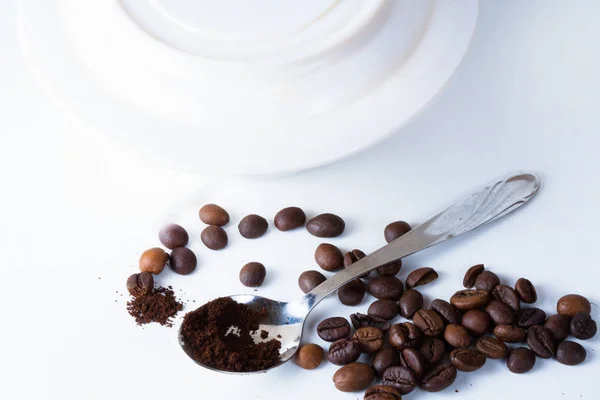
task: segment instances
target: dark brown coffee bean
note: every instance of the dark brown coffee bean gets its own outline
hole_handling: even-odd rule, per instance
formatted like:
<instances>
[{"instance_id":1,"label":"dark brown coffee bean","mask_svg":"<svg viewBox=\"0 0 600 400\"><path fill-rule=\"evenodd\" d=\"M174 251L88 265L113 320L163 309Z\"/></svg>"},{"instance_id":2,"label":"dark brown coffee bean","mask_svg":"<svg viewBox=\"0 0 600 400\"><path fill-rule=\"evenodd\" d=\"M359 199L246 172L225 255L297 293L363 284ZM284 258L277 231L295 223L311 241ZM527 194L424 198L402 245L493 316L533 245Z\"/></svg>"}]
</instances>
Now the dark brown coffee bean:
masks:
<instances>
[{"instance_id":1,"label":"dark brown coffee bean","mask_svg":"<svg viewBox=\"0 0 600 400\"><path fill-rule=\"evenodd\" d=\"M288 207L281 210L275 215L274 220L274 224L277 229L281 231L289 231L301 227L305 224L306 220L306 216L304 212L301 208L297 207Z\"/></svg>"},{"instance_id":2,"label":"dark brown coffee bean","mask_svg":"<svg viewBox=\"0 0 600 400\"><path fill-rule=\"evenodd\" d=\"M359 358L361 353L358 344L355 340L348 338L344 339L341 339L331 344L328 351L328 360L332 363L336 365L345 365L354 362Z\"/></svg>"},{"instance_id":3,"label":"dark brown coffee bean","mask_svg":"<svg viewBox=\"0 0 600 400\"><path fill-rule=\"evenodd\" d=\"M362 327L374 327L381 330L381 331L385 332L389 330L391 326L390 322L377 317L373 317L360 313L350 314L350 319L354 328L358 329Z\"/></svg>"},{"instance_id":4,"label":"dark brown coffee bean","mask_svg":"<svg viewBox=\"0 0 600 400\"><path fill-rule=\"evenodd\" d=\"M363 400L401 400L401 393L396 388L389 386L381 385L377 385L367 389L364 396Z\"/></svg>"},{"instance_id":5,"label":"dark brown coffee bean","mask_svg":"<svg viewBox=\"0 0 600 400\"><path fill-rule=\"evenodd\" d=\"M343 392L354 392L366 389L372 382L375 376L374 370L372 369L370 365L363 363L356 362L349 364L342 367L334 374L333 379L334 384L337 389Z\"/></svg>"},{"instance_id":6,"label":"dark brown coffee bean","mask_svg":"<svg viewBox=\"0 0 600 400\"><path fill-rule=\"evenodd\" d=\"M321 272L313 270L308 270L310 271L305 271L299 276L298 280L298 284L303 293L308 293L318 286L326 280L326 278Z\"/></svg>"},{"instance_id":7,"label":"dark brown coffee bean","mask_svg":"<svg viewBox=\"0 0 600 400\"><path fill-rule=\"evenodd\" d=\"M340 288L338 291L338 297L341 303L348 306L353 306L357 305L361 303L364 297L366 291L366 287L362 280L358 279L354 279Z\"/></svg>"},{"instance_id":8,"label":"dark brown coffee bean","mask_svg":"<svg viewBox=\"0 0 600 400\"><path fill-rule=\"evenodd\" d=\"M387 243L389 243L394 240L405 234L411 230L411 226L407 222L403 221L396 221L387 225L384 230L384 236Z\"/></svg>"},{"instance_id":9,"label":"dark brown coffee bean","mask_svg":"<svg viewBox=\"0 0 600 400\"><path fill-rule=\"evenodd\" d=\"M412 370L408 368L401 366L393 366L384 371L382 380L382 384L386 386L390 386L396 388L402 395L406 395L414 390L417 384L417 378Z\"/></svg>"},{"instance_id":10,"label":"dark brown coffee bean","mask_svg":"<svg viewBox=\"0 0 600 400\"><path fill-rule=\"evenodd\" d=\"M320 322L317 327L317 333L320 338L328 342L333 342L343 338L347 338L350 334L351 330L349 322L345 318L341 317L330 317Z\"/></svg>"},{"instance_id":11,"label":"dark brown coffee bean","mask_svg":"<svg viewBox=\"0 0 600 400\"><path fill-rule=\"evenodd\" d=\"M157 275L161 273L164 269L169 259L169 255L161 248L152 248L143 252L140 258L139 263L139 267L141 272L148 272Z\"/></svg>"},{"instance_id":12,"label":"dark brown coffee bean","mask_svg":"<svg viewBox=\"0 0 600 400\"><path fill-rule=\"evenodd\" d=\"M532 283L528 280L524 278L519 278L515 285L515 289L519 296L521 300L525 303L531 304L537 302L537 294L535 288Z\"/></svg>"},{"instance_id":13,"label":"dark brown coffee bean","mask_svg":"<svg viewBox=\"0 0 600 400\"><path fill-rule=\"evenodd\" d=\"M512 310L517 313L520 311L520 299L516 291L512 288L506 285L501 284L495 287L492 292L492 297L497 300L505 304Z\"/></svg>"},{"instance_id":14,"label":"dark brown coffee bean","mask_svg":"<svg viewBox=\"0 0 600 400\"><path fill-rule=\"evenodd\" d=\"M443 341L437 338L429 338L425 339L419 350L428 364L435 364L442 360L446 353L446 349L445 345Z\"/></svg>"},{"instance_id":15,"label":"dark brown coffee bean","mask_svg":"<svg viewBox=\"0 0 600 400\"><path fill-rule=\"evenodd\" d=\"M432 368L424 377L421 382L421 388L428 392L438 392L445 389L454 383L457 375L457 368L452 364L442 364Z\"/></svg>"},{"instance_id":16,"label":"dark brown coffee bean","mask_svg":"<svg viewBox=\"0 0 600 400\"><path fill-rule=\"evenodd\" d=\"M507 343L521 343L526 340L527 332L526 330L521 328L509 325L497 325L494 329L494 335L499 339Z\"/></svg>"},{"instance_id":17,"label":"dark brown coffee bean","mask_svg":"<svg viewBox=\"0 0 600 400\"><path fill-rule=\"evenodd\" d=\"M462 311L479 308L483 308L489 301L490 297L488 291L474 290L467 289L456 292L450 299L450 303L457 308Z\"/></svg>"},{"instance_id":18,"label":"dark brown coffee bean","mask_svg":"<svg viewBox=\"0 0 600 400\"><path fill-rule=\"evenodd\" d=\"M469 347L471 342L471 338L469 334L465 328L459 325L451 324L445 327L444 334L444 338L448 344L455 348L465 348Z\"/></svg>"},{"instance_id":19,"label":"dark brown coffee bean","mask_svg":"<svg viewBox=\"0 0 600 400\"><path fill-rule=\"evenodd\" d=\"M412 289L407 289L402 295L398 302L399 312L402 317L409 319L413 317L416 312L423 307L423 297L421 293L416 290Z\"/></svg>"},{"instance_id":20,"label":"dark brown coffee bean","mask_svg":"<svg viewBox=\"0 0 600 400\"><path fill-rule=\"evenodd\" d=\"M262 285L266 276L266 269L262 263L256 262L250 262L243 266L239 273L239 277L240 281L244 286L249 287L258 287Z\"/></svg>"},{"instance_id":21,"label":"dark brown coffee bean","mask_svg":"<svg viewBox=\"0 0 600 400\"><path fill-rule=\"evenodd\" d=\"M485 312L481 310L477 309L473 309L466 312L462 319L462 326L472 335L477 336L481 336L485 334L491 327L491 319L489 315Z\"/></svg>"},{"instance_id":22,"label":"dark brown coffee bean","mask_svg":"<svg viewBox=\"0 0 600 400\"><path fill-rule=\"evenodd\" d=\"M506 362L508 368L511 372L519 374L528 372L535 366L536 358L534 353L529 349L525 347L520 347L515 349L510 352Z\"/></svg>"},{"instance_id":23,"label":"dark brown coffee bean","mask_svg":"<svg viewBox=\"0 0 600 400\"><path fill-rule=\"evenodd\" d=\"M153 291L154 285L154 279L152 274L148 272L142 272L131 275L127 280L126 285L127 290L130 294L135 297L140 297L149 293Z\"/></svg>"},{"instance_id":24,"label":"dark brown coffee bean","mask_svg":"<svg viewBox=\"0 0 600 400\"><path fill-rule=\"evenodd\" d=\"M169 259L169 265L172 270L176 273L182 275L187 275L191 273L196 269L197 263L197 258L193 251L188 248L184 247L179 247L172 250Z\"/></svg>"},{"instance_id":25,"label":"dark brown coffee bean","mask_svg":"<svg viewBox=\"0 0 600 400\"><path fill-rule=\"evenodd\" d=\"M420 309L414 314L413 321L416 326L421 330L423 335L427 337L437 337L442 335L444 331L444 323L442 319L439 314L433 310L429 309Z\"/></svg>"},{"instance_id":26,"label":"dark brown coffee bean","mask_svg":"<svg viewBox=\"0 0 600 400\"><path fill-rule=\"evenodd\" d=\"M266 219L258 215L254 214L251 214L244 217L240 222L238 226L239 233L245 238L249 239L253 239L258 238L264 235L268 228L268 223Z\"/></svg>"},{"instance_id":27,"label":"dark brown coffee bean","mask_svg":"<svg viewBox=\"0 0 600 400\"><path fill-rule=\"evenodd\" d=\"M484 264L478 264L469 268L465 274L463 280L463 285L464 287L469 289L473 287L474 287L477 276L482 273L485 269Z\"/></svg>"},{"instance_id":28,"label":"dark brown coffee bean","mask_svg":"<svg viewBox=\"0 0 600 400\"><path fill-rule=\"evenodd\" d=\"M425 359L419 350L414 348L408 348L403 349L399 353L400 361L400 365L405 367L411 370L416 376L418 378L422 377L425 373L426 363Z\"/></svg>"},{"instance_id":29,"label":"dark brown coffee bean","mask_svg":"<svg viewBox=\"0 0 600 400\"><path fill-rule=\"evenodd\" d=\"M343 219L334 214L328 213L323 213L312 218L307 222L306 227L307 231L314 236L319 237L326 237L328 238L340 236L343 232L345 228L345 223Z\"/></svg>"},{"instance_id":30,"label":"dark brown coffee bean","mask_svg":"<svg viewBox=\"0 0 600 400\"><path fill-rule=\"evenodd\" d=\"M387 320L391 320L395 318L398 314L398 305L394 301L390 300L377 300L371 304L368 309L368 315L375 317L381 318Z\"/></svg>"},{"instance_id":31,"label":"dark brown coffee bean","mask_svg":"<svg viewBox=\"0 0 600 400\"><path fill-rule=\"evenodd\" d=\"M221 226L225 225L229 222L230 218L228 213L221 207L217 205L213 204L207 204L200 208L199 212L199 216L201 221L208 225L212 225Z\"/></svg>"},{"instance_id":32,"label":"dark brown coffee bean","mask_svg":"<svg viewBox=\"0 0 600 400\"><path fill-rule=\"evenodd\" d=\"M569 294L561 297L557 303L557 310L558 314L567 316L572 317L579 312L583 312L589 314L591 313L591 307L590 303L587 298L583 296L575 294Z\"/></svg>"},{"instance_id":33,"label":"dark brown coffee bean","mask_svg":"<svg viewBox=\"0 0 600 400\"><path fill-rule=\"evenodd\" d=\"M162 244L167 248L172 250L179 247L183 247L187 245L189 240L189 236L186 230L182 226L175 224L168 224L162 228L159 232L159 239Z\"/></svg>"},{"instance_id":34,"label":"dark brown coffee bean","mask_svg":"<svg viewBox=\"0 0 600 400\"><path fill-rule=\"evenodd\" d=\"M515 315L511 308L502 302L497 300L492 300L484 309L488 314L495 325L512 325L515 321Z\"/></svg>"},{"instance_id":35,"label":"dark brown coffee bean","mask_svg":"<svg viewBox=\"0 0 600 400\"><path fill-rule=\"evenodd\" d=\"M570 341L563 341L558 345L555 356L556 360L565 365L569 365L571 366L580 364L585 361L586 357L586 352L585 348L578 343Z\"/></svg>"},{"instance_id":36,"label":"dark brown coffee bean","mask_svg":"<svg viewBox=\"0 0 600 400\"><path fill-rule=\"evenodd\" d=\"M227 234L224 229L219 226L214 225L210 225L204 229L201 233L201 240L206 247L212 250L220 250L226 247L228 243L228 238Z\"/></svg>"},{"instance_id":37,"label":"dark brown coffee bean","mask_svg":"<svg viewBox=\"0 0 600 400\"><path fill-rule=\"evenodd\" d=\"M419 346L422 340L422 336L420 330L413 324L409 322L405 322L392 325L389 330L388 337L389 342L391 346L398 350L401 350L408 347L415 347Z\"/></svg>"},{"instance_id":38,"label":"dark brown coffee bean","mask_svg":"<svg viewBox=\"0 0 600 400\"><path fill-rule=\"evenodd\" d=\"M406 284L409 289L419 286L427 284L437 279L438 275L436 271L432 268L428 267L424 267L415 270L410 273L409 274L406 279Z\"/></svg>"},{"instance_id":39,"label":"dark brown coffee bean","mask_svg":"<svg viewBox=\"0 0 600 400\"><path fill-rule=\"evenodd\" d=\"M380 350L375 354L372 360L372 366L376 372L377 376L382 376L385 370L390 367L397 365L400 365L400 358L398 353L394 348L388 347Z\"/></svg>"},{"instance_id":40,"label":"dark brown coffee bean","mask_svg":"<svg viewBox=\"0 0 600 400\"><path fill-rule=\"evenodd\" d=\"M517 320L517 326L521 327L526 329L534 325L538 325L543 324L546 318L546 315L544 311L538 308L522 308L518 315Z\"/></svg>"},{"instance_id":41,"label":"dark brown coffee bean","mask_svg":"<svg viewBox=\"0 0 600 400\"><path fill-rule=\"evenodd\" d=\"M379 276L370 280L368 286L368 290L375 298L380 299L399 300L403 292L403 286L402 282L397 278L393 276Z\"/></svg>"},{"instance_id":42,"label":"dark brown coffee bean","mask_svg":"<svg viewBox=\"0 0 600 400\"><path fill-rule=\"evenodd\" d=\"M570 327L571 317L566 316L558 314L556 314L549 317L544 324L544 327L549 330L556 342L560 342L564 340L569 336L570 332Z\"/></svg>"},{"instance_id":43,"label":"dark brown coffee bean","mask_svg":"<svg viewBox=\"0 0 600 400\"><path fill-rule=\"evenodd\" d=\"M436 299L431 302L431 308L440 314L440 315L445 322L449 324L461 324L462 318L462 313L455 307L446 301L441 299Z\"/></svg>"},{"instance_id":44,"label":"dark brown coffee bean","mask_svg":"<svg viewBox=\"0 0 600 400\"><path fill-rule=\"evenodd\" d=\"M402 265L402 261L403 260L399 259L397 260L389 263L377 268L377 272L381 275L388 276L394 276L398 274L401 269Z\"/></svg>"},{"instance_id":45,"label":"dark brown coffee bean","mask_svg":"<svg viewBox=\"0 0 600 400\"><path fill-rule=\"evenodd\" d=\"M352 249L354 250L348 252L343 255L343 263L344 267L348 267L350 266L359 260L367 256L366 255L365 253L358 249ZM371 272L368 272L358 277L363 278L367 277L370 273Z\"/></svg>"},{"instance_id":46,"label":"dark brown coffee bean","mask_svg":"<svg viewBox=\"0 0 600 400\"><path fill-rule=\"evenodd\" d=\"M579 312L574 315L571 321L570 326L570 330L572 335L576 338L582 340L586 340L594 337L597 332L597 324L591 317L589 313L583 312Z\"/></svg>"},{"instance_id":47,"label":"dark brown coffee bean","mask_svg":"<svg viewBox=\"0 0 600 400\"><path fill-rule=\"evenodd\" d=\"M498 276L494 273L488 270L483 270L477 277L475 281L475 289L480 290L491 292L496 286L500 284L500 280Z\"/></svg>"},{"instance_id":48,"label":"dark brown coffee bean","mask_svg":"<svg viewBox=\"0 0 600 400\"><path fill-rule=\"evenodd\" d=\"M368 354L375 353L383 347L383 332L377 328L369 327L361 328L356 330L353 336L353 339L358 342L360 351Z\"/></svg>"},{"instance_id":49,"label":"dark brown coffee bean","mask_svg":"<svg viewBox=\"0 0 600 400\"><path fill-rule=\"evenodd\" d=\"M556 345L552 336L549 330L539 325L534 325L528 329L527 339L527 343L531 350L538 356L542 358L547 359L553 357L556 351Z\"/></svg>"},{"instance_id":50,"label":"dark brown coffee bean","mask_svg":"<svg viewBox=\"0 0 600 400\"><path fill-rule=\"evenodd\" d=\"M456 349L451 352L450 357L451 363L459 370L465 372L471 372L475 371L479 369L484 365L486 361L486 357L478 351L474 349Z\"/></svg>"},{"instance_id":51,"label":"dark brown coffee bean","mask_svg":"<svg viewBox=\"0 0 600 400\"><path fill-rule=\"evenodd\" d=\"M294 360L297 365L304 369L311 370L317 368L322 362L324 358L324 352L322 348L318 345L310 343L302 345L294 356Z\"/></svg>"},{"instance_id":52,"label":"dark brown coffee bean","mask_svg":"<svg viewBox=\"0 0 600 400\"><path fill-rule=\"evenodd\" d=\"M327 271L336 271L344 267L344 257L340 249L332 244L326 243L321 243L316 249L314 257L317 264L323 269Z\"/></svg>"},{"instance_id":53,"label":"dark brown coffee bean","mask_svg":"<svg viewBox=\"0 0 600 400\"><path fill-rule=\"evenodd\" d=\"M479 339L476 343L476 347L479 352L488 358L493 359L502 359L506 357L508 350L508 348L505 343L495 337L485 336Z\"/></svg>"}]
</instances>

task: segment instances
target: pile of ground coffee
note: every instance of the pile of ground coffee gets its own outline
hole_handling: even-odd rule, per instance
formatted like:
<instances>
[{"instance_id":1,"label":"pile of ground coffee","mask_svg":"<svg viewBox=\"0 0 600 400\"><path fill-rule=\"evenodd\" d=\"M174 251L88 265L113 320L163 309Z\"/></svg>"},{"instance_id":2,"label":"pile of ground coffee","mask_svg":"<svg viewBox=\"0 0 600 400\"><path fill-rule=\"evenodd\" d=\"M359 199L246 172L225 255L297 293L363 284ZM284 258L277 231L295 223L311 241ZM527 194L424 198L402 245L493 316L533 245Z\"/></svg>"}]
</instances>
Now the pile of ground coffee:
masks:
<instances>
[{"instance_id":1,"label":"pile of ground coffee","mask_svg":"<svg viewBox=\"0 0 600 400\"><path fill-rule=\"evenodd\" d=\"M156 322L164 326L172 327L171 318L183 309L183 304L178 302L171 287L156 287L153 291L142 296L135 297L127 303L127 309L130 315L135 318L138 325L142 325L152 322Z\"/></svg>"},{"instance_id":2,"label":"pile of ground coffee","mask_svg":"<svg viewBox=\"0 0 600 400\"><path fill-rule=\"evenodd\" d=\"M250 335L259 329L258 321L262 319L267 311L253 312L248 306L236 302L230 298L218 298L187 314L184 318L181 330L182 337L187 346L186 350L192 358L203 364L217 369L238 372L249 372L267 369L279 362L281 342L275 339L265 342L255 343Z\"/></svg>"}]
</instances>

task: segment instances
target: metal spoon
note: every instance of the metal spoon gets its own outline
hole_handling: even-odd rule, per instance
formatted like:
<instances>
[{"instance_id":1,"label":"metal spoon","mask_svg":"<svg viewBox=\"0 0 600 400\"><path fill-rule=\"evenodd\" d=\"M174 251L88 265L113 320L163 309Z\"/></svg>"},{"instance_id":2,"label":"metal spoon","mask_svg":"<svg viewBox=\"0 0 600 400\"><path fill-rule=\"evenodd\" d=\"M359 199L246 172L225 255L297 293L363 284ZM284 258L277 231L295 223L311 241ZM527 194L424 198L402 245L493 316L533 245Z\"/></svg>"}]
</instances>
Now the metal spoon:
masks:
<instances>
[{"instance_id":1,"label":"metal spoon","mask_svg":"<svg viewBox=\"0 0 600 400\"><path fill-rule=\"evenodd\" d=\"M279 366L289 360L297 350L302 338L304 322L311 311L320 301L350 281L376 268L467 232L502 217L524 205L536 194L540 185L540 179L533 173L518 173L490 183L464 200L460 201L409 232L338 273L321 284L300 299L290 302L281 302L254 295L235 295L229 296L237 302L246 304L255 311L266 309L270 312L260 323L259 331L263 329L269 332L269 338L277 337L282 343L280 362L269 369ZM179 330L179 342L186 354L192 355L184 340ZM248 372L240 373L220 370L200 363L194 359L201 366L215 371L233 374L249 374ZM257 342L263 341L257 332L253 339ZM268 370L252 372L261 373Z\"/></svg>"}]
</instances>

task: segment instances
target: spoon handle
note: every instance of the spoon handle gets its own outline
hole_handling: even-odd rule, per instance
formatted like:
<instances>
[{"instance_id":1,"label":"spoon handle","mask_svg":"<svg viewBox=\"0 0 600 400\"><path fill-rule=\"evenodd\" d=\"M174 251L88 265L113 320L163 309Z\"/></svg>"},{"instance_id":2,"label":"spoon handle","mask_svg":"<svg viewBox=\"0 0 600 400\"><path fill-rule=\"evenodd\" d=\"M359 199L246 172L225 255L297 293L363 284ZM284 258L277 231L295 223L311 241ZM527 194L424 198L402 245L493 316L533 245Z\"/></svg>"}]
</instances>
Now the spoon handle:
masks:
<instances>
[{"instance_id":1,"label":"spoon handle","mask_svg":"<svg viewBox=\"0 0 600 400\"><path fill-rule=\"evenodd\" d=\"M540 185L540 180L535 174L526 172L507 176L501 179L489 183L464 200L458 202L421 225L338 273L315 288L304 297L303 302L311 309L324 298L350 281L376 268L467 232L502 217L524 205L537 193Z\"/></svg>"}]
</instances>

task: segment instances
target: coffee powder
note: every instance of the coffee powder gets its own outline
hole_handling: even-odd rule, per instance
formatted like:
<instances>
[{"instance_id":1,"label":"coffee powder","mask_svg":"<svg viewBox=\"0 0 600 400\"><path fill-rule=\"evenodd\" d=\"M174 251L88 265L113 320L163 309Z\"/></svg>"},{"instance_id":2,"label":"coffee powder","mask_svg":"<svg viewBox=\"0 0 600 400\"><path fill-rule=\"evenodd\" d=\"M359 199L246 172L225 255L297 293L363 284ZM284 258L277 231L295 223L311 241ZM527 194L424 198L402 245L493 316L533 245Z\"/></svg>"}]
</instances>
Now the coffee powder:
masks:
<instances>
[{"instance_id":1,"label":"coffee powder","mask_svg":"<svg viewBox=\"0 0 600 400\"><path fill-rule=\"evenodd\" d=\"M178 302L171 287L155 287L153 291L142 296L135 297L127 303L127 310L131 316L135 318L137 325L143 325L152 322L156 322L164 326L172 327L171 318L175 316L177 312L183 310L183 304Z\"/></svg>"}]
</instances>

